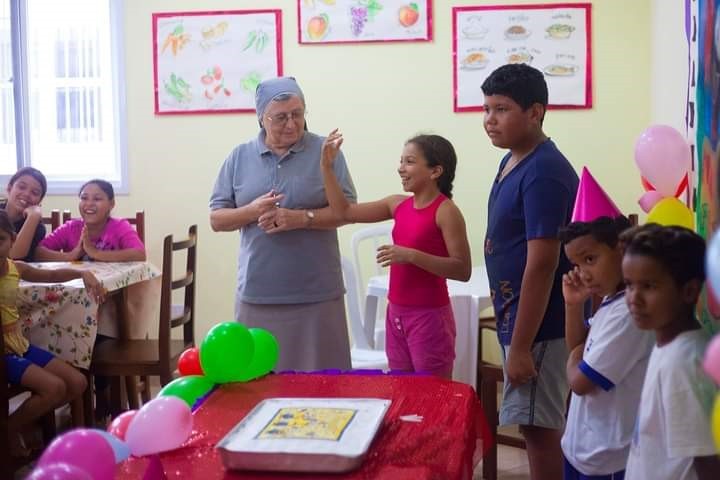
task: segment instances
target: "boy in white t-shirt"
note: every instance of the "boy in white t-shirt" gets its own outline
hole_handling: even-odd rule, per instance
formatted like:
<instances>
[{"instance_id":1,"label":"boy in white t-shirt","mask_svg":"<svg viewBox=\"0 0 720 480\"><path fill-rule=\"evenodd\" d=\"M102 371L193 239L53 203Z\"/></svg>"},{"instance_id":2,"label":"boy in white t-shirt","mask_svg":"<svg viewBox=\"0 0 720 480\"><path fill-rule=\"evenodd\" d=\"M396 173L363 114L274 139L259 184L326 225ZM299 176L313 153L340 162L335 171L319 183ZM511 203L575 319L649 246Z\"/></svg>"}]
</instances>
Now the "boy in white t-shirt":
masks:
<instances>
[{"instance_id":1,"label":"boy in white t-shirt","mask_svg":"<svg viewBox=\"0 0 720 480\"><path fill-rule=\"evenodd\" d=\"M710 430L710 409L715 390L714 386L701 370L701 360L709 338L695 318L695 306L704 281L705 242L698 234L683 227L663 227L653 223L627 231L621 237L625 252L622 266L626 288L626 298L631 313L638 328L655 332L656 344L652 351L643 387L638 418L626 469L626 477L630 480L700 480L720 478L720 461L715 451Z\"/></svg>"},{"instance_id":2,"label":"boy in white t-shirt","mask_svg":"<svg viewBox=\"0 0 720 480\"><path fill-rule=\"evenodd\" d=\"M619 240L619 234L630 226L629 220L618 212L616 216L603 216L591 221L574 221L560 231L560 239L563 243L566 254L575 267L563 277L563 293L565 301L566 343L570 353L567 365L567 375L572 394L566 427L561 443L564 456L564 480L622 480L629 450L639 402L643 379L654 340L652 333L641 330L634 324L626 303L622 271L622 250ZM584 306L592 294L603 296L603 301L593 316L584 322Z\"/></svg>"}]
</instances>

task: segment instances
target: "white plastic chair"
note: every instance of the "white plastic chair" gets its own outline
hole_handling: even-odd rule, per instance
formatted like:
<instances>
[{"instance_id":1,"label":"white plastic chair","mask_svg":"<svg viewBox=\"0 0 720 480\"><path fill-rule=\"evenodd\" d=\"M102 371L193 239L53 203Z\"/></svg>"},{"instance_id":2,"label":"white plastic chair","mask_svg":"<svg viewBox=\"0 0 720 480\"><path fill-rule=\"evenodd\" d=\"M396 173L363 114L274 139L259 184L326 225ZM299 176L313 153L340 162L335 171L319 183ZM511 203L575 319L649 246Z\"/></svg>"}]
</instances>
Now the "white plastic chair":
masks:
<instances>
[{"instance_id":1,"label":"white plastic chair","mask_svg":"<svg viewBox=\"0 0 720 480\"><path fill-rule=\"evenodd\" d=\"M390 221L365 227L353 233L351 237L351 246L353 254L353 265L356 275L356 285L366 285L361 274L362 270L360 261L362 244L372 241L372 262L375 267L375 275L382 275L387 274L375 260L375 253L379 246L392 243L391 234L394 222ZM365 320L363 324L370 348L384 350L385 344L385 315L386 297L368 298L374 294L365 290ZM375 306L375 313L369 310ZM366 321L369 319L375 321Z\"/></svg>"},{"instance_id":2,"label":"white plastic chair","mask_svg":"<svg viewBox=\"0 0 720 480\"><path fill-rule=\"evenodd\" d=\"M388 361L384 351L372 349L369 344L362 325L362 317L359 303L358 288L355 272L351 261L344 256L340 259L346 288L346 301L352 339L351 358L352 367L355 369L377 369L388 370Z\"/></svg>"}]
</instances>

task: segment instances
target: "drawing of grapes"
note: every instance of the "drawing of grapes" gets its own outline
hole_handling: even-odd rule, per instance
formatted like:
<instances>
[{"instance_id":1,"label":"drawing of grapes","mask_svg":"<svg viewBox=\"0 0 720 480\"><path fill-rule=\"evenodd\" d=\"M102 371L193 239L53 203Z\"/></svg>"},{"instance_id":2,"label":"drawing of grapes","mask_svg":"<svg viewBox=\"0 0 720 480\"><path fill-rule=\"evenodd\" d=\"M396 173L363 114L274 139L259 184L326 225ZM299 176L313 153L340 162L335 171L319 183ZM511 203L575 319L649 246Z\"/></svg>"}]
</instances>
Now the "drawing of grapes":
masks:
<instances>
[{"instance_id":1,"label":"drawing of grapes","mask_svg":"<svg viewBox=\"0 0 720 480\"><path fill-rule=\"evenodd\" d=\"M354 37L360 36L367 22L373 20L375 16L383 7L377 0L359 0L356 5L350 7L351 31Z\"/></svg>"}]
</instances>

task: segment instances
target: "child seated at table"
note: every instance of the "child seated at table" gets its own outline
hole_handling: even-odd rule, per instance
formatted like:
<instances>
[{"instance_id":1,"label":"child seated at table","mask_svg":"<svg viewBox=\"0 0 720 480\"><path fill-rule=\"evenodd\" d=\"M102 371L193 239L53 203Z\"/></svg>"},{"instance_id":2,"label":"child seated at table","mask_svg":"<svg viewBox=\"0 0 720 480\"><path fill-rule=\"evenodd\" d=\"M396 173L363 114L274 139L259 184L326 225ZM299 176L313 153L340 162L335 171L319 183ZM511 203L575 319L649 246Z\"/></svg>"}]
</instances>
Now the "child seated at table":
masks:
<instances>
[{"instance_id":1,"label":"child seated at table","mask_svg":"<svg viewBox=\"0 0 720 480\"><path fill-rule=\"evenodd\" d=\"M20 279L35 282L60 283L81 277L88 292L100 303L104 297L104 291L102 285L91 272L69 268L59 269L38 269L20 261L14 261L9 258L11 248L16 235L7 213L0 209L0 314L2 318L2 326L4 346L4 355L8 380L12 384L21 385L33 393L8 419L8 428L12 438L16 438L23 428L52 409L78 398L85 390L87 383L83 374L49 352L29 343L21 331L17 300Z\"/></svg>"},{"instance_id":2,"label":"child seated at table","mask_svg":"<svg viewBox=\"0 0 720 480\"><path fill-rule=\"evenodd\" d=\"M145 248L137 233L127 220L114 218L110 216L115 204L113 187L109 182L99 179L93 179L84 184L80 190L79 212L82 218L70 220L42 240L34 254L37 261L69 261L88 260L112 262L146 261Z\"/></svg>"},{"instance_id":3,"label":"child seated at table","mask_svg":"<svg viewBox=\"0 0 720 480\"><path fill-rule=\"evenodd\" d=\"M622 266L626 287L626 299L633 318L639 328L654 332L656 343L651 353L643 386L638 415L626 469L626 478L664 480L717 479L720 471L720 459L716 454L710 429L710 412L715 391L714 385L702 372L701 361L710 336L701 327L695 315L696 304L705 280L705 242L697 233L682 227L665 227L654 224L648 224L624 233L621 237L625 250Z\"/></svg>"},{"instance_id":4,"label":"child seated at table","mask_svg":"<svg viewBox=\"0 0 720 480\"><path fill-rule=\"evenodd\" d=\"M612 215L572 222L560 231L560 239L564 244L565 253L574 266L563 278L563 293L565 305L566 341L569 354L566 370L572 394L565 430L561 442L564 458L564 480L601 480L622 479L635 423L643 380L655 337L649 332L639 329L631 317L625 298L625 287L622 274L622 247L619 241L619 234L630 226L630 222L608 201L608 209ZM592 295L603 295L602 303L592 317L585 322L584 307Z\"/></svg>"},{"instance_id":5,"label":"child seated at table","mask_svg":"<svg viewBox=\"0 0 720 480\"><path fill-rule=\"evenodd\" d=\"M43 173L32 167L22 167L8 180L7 191L7 200L0 202L0 208L6 210L16 232L16 239L10 253L10 258L30 262L34 260L34 253L37 246L46 234L46 228L42 221L42 209L40 204L47 191L47 181Z\"/></svg>"}]
</instances>

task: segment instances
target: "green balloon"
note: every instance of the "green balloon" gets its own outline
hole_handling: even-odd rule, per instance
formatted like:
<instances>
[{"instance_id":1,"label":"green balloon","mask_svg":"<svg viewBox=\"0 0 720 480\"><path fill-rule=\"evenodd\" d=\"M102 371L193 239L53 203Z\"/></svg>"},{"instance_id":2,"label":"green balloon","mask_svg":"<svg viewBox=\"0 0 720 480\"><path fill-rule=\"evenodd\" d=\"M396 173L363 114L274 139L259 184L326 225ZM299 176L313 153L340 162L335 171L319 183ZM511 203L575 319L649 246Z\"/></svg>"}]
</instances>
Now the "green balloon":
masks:
<instances>
[{"instance_id":1,"label":"green balloon","mask_svg":"<svg viewBox=\"0 0 720 480\"><path fill-rule=\"evenodd\" d=\"M254 341L254 354L248 366L241 376L240 381L245 381L260 377L267 374L274 368L277 363L279 352L279 346L277 341L273 335L268 331L260 328L250 328L249 331Z\"/></svg>"},{"instance_id":2,"label":"green balloon","mask_svg":"<svg viewBox=\"0 0 720 480\"><path fill-rule=\"evenodd\" d=\"M196 375L191 375L178 378L165 385L159 393L159 396L174 396L183 400L192 408L198 399L206 394L214 387L214 383L209 379L204 376Z\"/></svg>"},{"instance_id":3,"label":"green balloon","mask_svg":"<svg viewBox=\"0 0 720 480\"><path fill-rule=\"evenodd\" d=\"M253 338L245 326L236 322L225 322L214 326L207 334L200 347L200 360L204 375L214 382L220 384L239 381L243 373L253 357L254 347Z\"/></svg>"}]
</instances>

